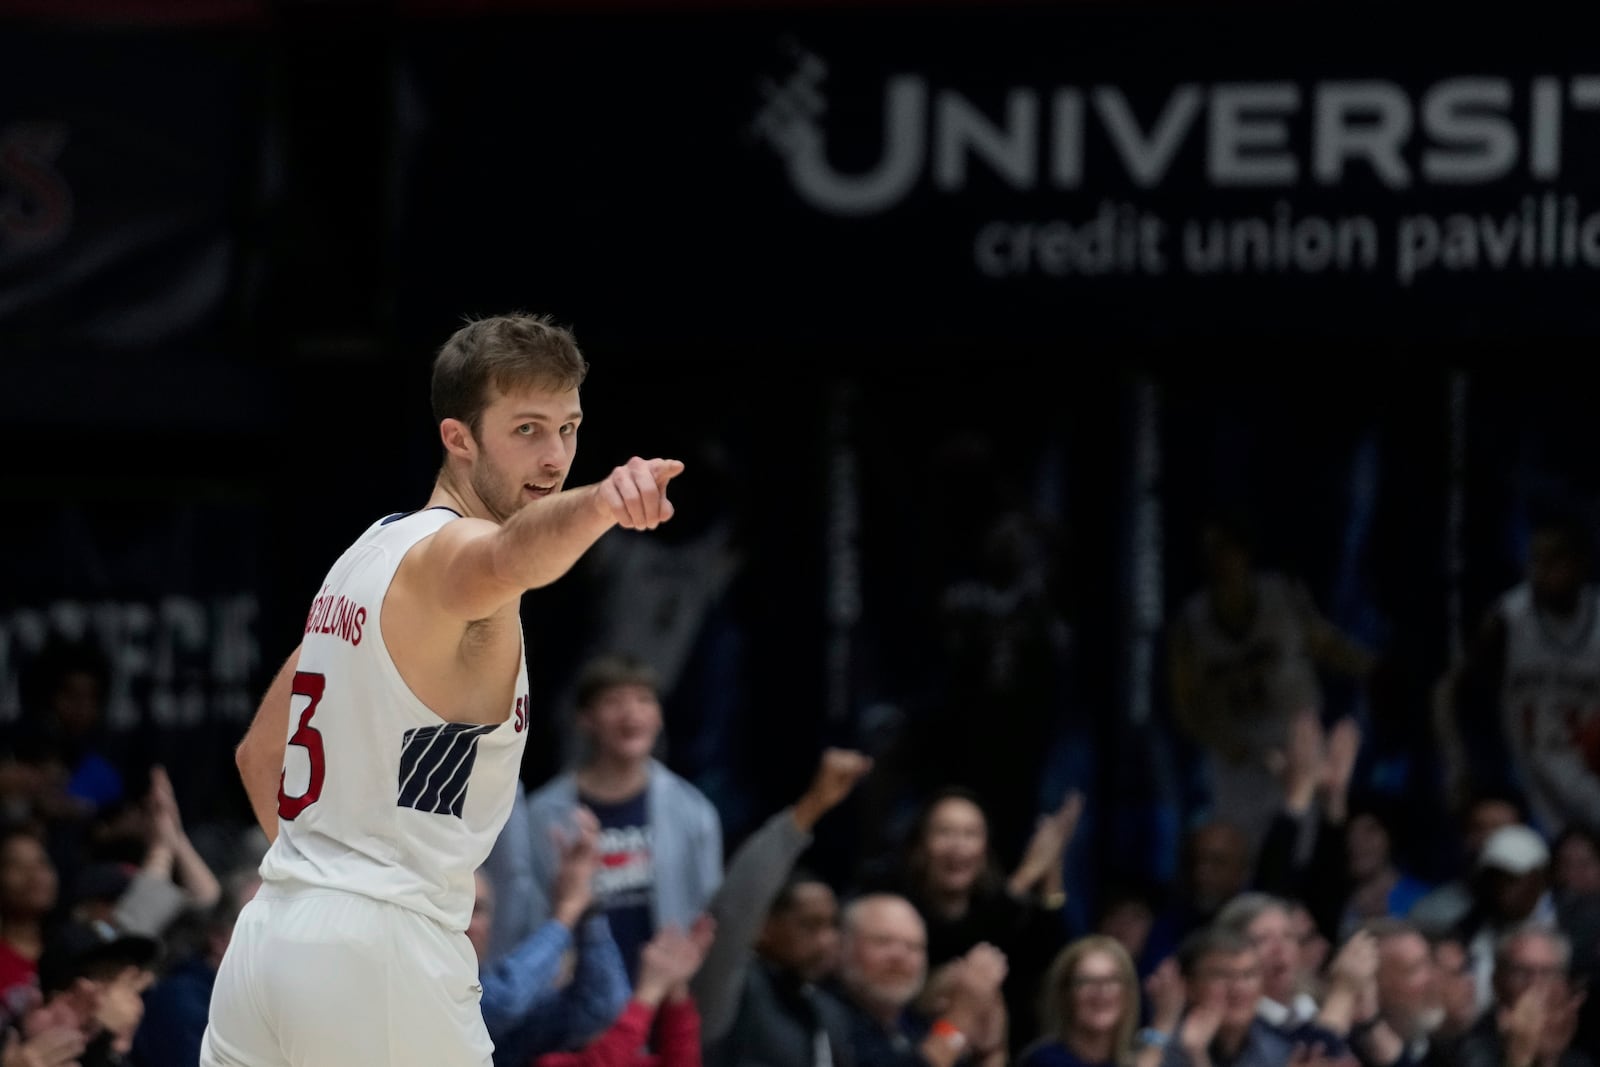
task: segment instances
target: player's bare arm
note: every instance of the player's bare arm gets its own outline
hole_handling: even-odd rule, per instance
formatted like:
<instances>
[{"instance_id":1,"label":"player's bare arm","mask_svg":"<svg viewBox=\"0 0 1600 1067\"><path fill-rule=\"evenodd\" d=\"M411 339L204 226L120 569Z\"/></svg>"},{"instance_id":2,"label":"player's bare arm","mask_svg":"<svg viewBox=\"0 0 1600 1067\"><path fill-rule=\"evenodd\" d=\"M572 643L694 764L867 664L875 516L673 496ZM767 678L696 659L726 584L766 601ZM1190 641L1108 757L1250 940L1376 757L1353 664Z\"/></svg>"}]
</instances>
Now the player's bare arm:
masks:
<instances>
[{"instance_id":1,"label":"player's bare arm","mask_svg":"<svg viewBox=\"0 0 1600 1067\"><path fill-rule=\"evenodd\" d=\"M244 737L236 749L235 760L253 812L269 841L276 840L278 829L278 793L284 762L293 681L301 651L297 646L269 686Z\"/></svg>"},{"instance_id":2,"label":"player's bare arm","mask_svg":"<svg viewBox=\"0 0 1600 1067\"><path fill-rule=\"evenodd\" d=\"M568 490L528 503L502 524L471 518L449 523L410 554L397 573L397 583L436 610L463 623L491 618L500 610L517 603L524 592L556 582L613 525L635 530L653 529L673 515L673 506L666 496L667 483L684 470L680 460L633 458L597 483Z\"/></svg>"}]
</instances>

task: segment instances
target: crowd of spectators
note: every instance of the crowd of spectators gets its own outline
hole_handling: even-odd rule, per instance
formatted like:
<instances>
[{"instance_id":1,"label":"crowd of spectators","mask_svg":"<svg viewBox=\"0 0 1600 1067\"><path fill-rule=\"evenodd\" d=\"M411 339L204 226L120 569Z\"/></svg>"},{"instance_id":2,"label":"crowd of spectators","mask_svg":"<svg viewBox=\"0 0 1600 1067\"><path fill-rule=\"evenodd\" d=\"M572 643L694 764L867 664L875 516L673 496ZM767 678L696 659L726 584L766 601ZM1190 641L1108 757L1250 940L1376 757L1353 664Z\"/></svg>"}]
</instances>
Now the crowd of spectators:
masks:
<instances>
[{"instance_id":1,"label":"crowd of spectators","mask_svg":"<svg viewBox=\"0 0 1600 1067\"><path fill-rule=\"evenodd\" d=\"M1536 529L1526 579L1497 600L1467 653L1439 682L1438 747L1456 756L1444 791L1454 821L1430 828L1456 855L1445 875L1416 860L1416 819L1364 777L1365 726L1357 717L1330 714L1321 688L1331 675L1364 684L1382 669L1382 653L1338 631L1294 577L1257 567L1247 534L1220 520L1205 528L1206 584L1177 606L1168 626L1173 727L1197 750L1208 801L1187 815L1175 880L1141 885L1101 877L1079 839L1095 821L1101 792L1062 787L1040 804L1037 751L1013 781L997 751L978 760L988 774L921 788L904 829L859 836L895 838L837 876L807 864L819 826L876 774L875 758L848 747L819 747L810 785L737 840L726 840L717 804L665 753L662 675L647 659L617 652L591 658L572 685L574 740L569 768L523 794L479 878L470 938L481 964L482 1007L499 1063L512 1067L878 1067L1024 1064L1028 1067L1280 1067L1284 1065L1593 1067L1600 1024L1590 990L1600 962L1600 600L1589 580L1586 531L1559 519ZM266 838L257 830L182 813L165 770L119 764L102 733L103 667L86 648L61 642L33 664L26 717L0 746L0 1018L3 1067L121 1064L180 1067L196 1063L213 978L235 917L252 895ZM981 588L951 601L967 636L951 655L1025 646L979 640ZM1039 649L1058 650L1056 617L1029 609L987 617L1041 620ZM991 548L1021 559L1028 540L1014 522ZM1020 561L997 584L1028 589ZM1006 674L1008 699L1021 708L1027 688Z\"/></svg>"}]
</instances>

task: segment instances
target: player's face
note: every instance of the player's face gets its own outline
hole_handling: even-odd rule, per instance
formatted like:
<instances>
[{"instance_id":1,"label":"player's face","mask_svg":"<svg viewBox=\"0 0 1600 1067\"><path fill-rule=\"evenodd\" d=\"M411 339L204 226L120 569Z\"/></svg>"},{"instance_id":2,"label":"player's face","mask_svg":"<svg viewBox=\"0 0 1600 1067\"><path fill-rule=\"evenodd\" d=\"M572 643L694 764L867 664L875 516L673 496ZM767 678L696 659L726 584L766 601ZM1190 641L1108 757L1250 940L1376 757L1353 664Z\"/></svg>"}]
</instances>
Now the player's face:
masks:
<instances>
[{"instance_id":1,"label":"player's face","mask_svg":"<svg viewBox=\"0 0 1600 1067\"><path fill-rule=\"evenodd\" d=\"M575 455L582 413L577 390L551 391L534 388L524 388L496 395L482 415L477 438L479 449L471 473L472 488L497 520L504 521L527 503L552 495L562 489Z\"/></svg>"},{"instance_id":2,"label":"player's face","mask_svg":"<svg viewBox=\"0 0 1600 1067\"><path fill-rule=\"evenodd\" d=\"M1552 533L1541 533L1534 536L1530 547L1529 576L1535 597L1541 605L1557 611L1569 611L1575 603L1583 580L1581 560L1564 536Z\"/></svg>"},{"instance_id":3,"label":"player's face","mask_svg":"<svg viewBox=\"0 0 1600 1067\"><path fill-rule=\"evenodd\" d=\"M619 762L637 762L649 758L653 751L662 725L660 702L653 690L647 685L626 684L611 686L599 693L586 713L588 729L598 754Z\"/></svg>"},{"instance_id":4,"label":"player's face","mask_svg":"<svg viewBox=\"0 0 1600 1067\"><path fill-rule=\"evenodd\" d=\"M1209 580L1213 586L1237 586L1247 581L1251 573L1251 562L1248 552L1231 536L1219 528L1209 527L1202 536L1202 548Z\"/></svg>"}]
</instances>

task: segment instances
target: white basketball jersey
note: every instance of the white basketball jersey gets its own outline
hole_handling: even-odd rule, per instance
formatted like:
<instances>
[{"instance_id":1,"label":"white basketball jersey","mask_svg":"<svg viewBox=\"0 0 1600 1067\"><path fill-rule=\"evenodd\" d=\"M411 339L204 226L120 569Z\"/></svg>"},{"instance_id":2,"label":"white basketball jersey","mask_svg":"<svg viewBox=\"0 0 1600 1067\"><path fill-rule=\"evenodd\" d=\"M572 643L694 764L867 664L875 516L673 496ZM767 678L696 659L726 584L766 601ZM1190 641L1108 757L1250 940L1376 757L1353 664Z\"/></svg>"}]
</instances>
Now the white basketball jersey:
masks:
<instances>
[{"instance_id":1,"label":"white basketball jersey","mask_svg":"<svg viewBox=\"0 0 1600 1067\"><path fill-rule=\"evenodd\" d=\"M1557 833L1573 815L1561 794L1573 795L1573 784L1600 776L1600 605L1595 588L1583 590L1576 616L1570 624L1560 624L1540 614L1535 607L1531 588L1525 582L1505 594L1498 607L1507 629L1506 657L1501 698L1502 723L1535 817L1549 833Z\"/></svg>"},{"instance_id":2,"label":"white basketball jersey","mask_svg":"<svg viewBox=\"0 0 1600 1067\"><path fill-rule=\"evenodd\" d=\"M455 930L466 930L475 900L474 872L486 857L508 817L519 781L528 710L526 660L520 656L514 700L500 725L447 723L415 696L401 676L385 645L380 622L384 597L403 557L412 546L458 516L446 508L432 508L375 522L334 564L310 610L293 686L285 762L279 793L279 835L260 866L263 881L345 890L412 908Z\"/></svg>"},{"instance_id":3,"label":"white basketball jersey","mask_svg":"<svg viewBox=\"0 0 1600 1067\"><path fill-rule=\"evenodd\" d=\"M1256 613L1247 632L1234 636L1219 626L1209 593L1202 591L1190 597L1183 614L1194 649L1203 714L1214 722L1224 723L1235 739L1264 749L1280 746L1291 715L1303 708L1321 706L1321 695L1315 668L1307 650L1305 627L1295 604L1295 591L1286 577L1269 572L1256 576Z\"/></svg>"}]
</instances>

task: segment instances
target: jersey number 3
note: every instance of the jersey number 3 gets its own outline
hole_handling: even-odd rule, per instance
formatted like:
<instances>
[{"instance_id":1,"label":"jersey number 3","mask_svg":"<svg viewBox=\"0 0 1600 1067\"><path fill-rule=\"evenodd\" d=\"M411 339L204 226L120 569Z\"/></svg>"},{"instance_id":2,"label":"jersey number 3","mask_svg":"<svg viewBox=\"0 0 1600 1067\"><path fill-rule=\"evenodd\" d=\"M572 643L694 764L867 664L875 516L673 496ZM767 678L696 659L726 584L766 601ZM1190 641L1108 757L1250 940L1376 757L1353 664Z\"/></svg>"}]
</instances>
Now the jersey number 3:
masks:
<instances>
[{"instance_id":1,"label":"jersey number 3","mask_svg":"<svg viewBox=\"0 0 1600 1067\"><path fill-rule=\"evenodd\" d=\"M324 695L325 677L322 673L298 672L294 675L291 691L293 695L307 697L309 702L301 713L296 728L287 741L288 746L297 746L305 750L308 759L309 771L305 790L299 796L289 796L285 791L286 768L281 774L278 795L278 814L281 819L292 821L320 798L325 774L325 761L322 734L310 724Z\"/></svg>"}]
</instances>

